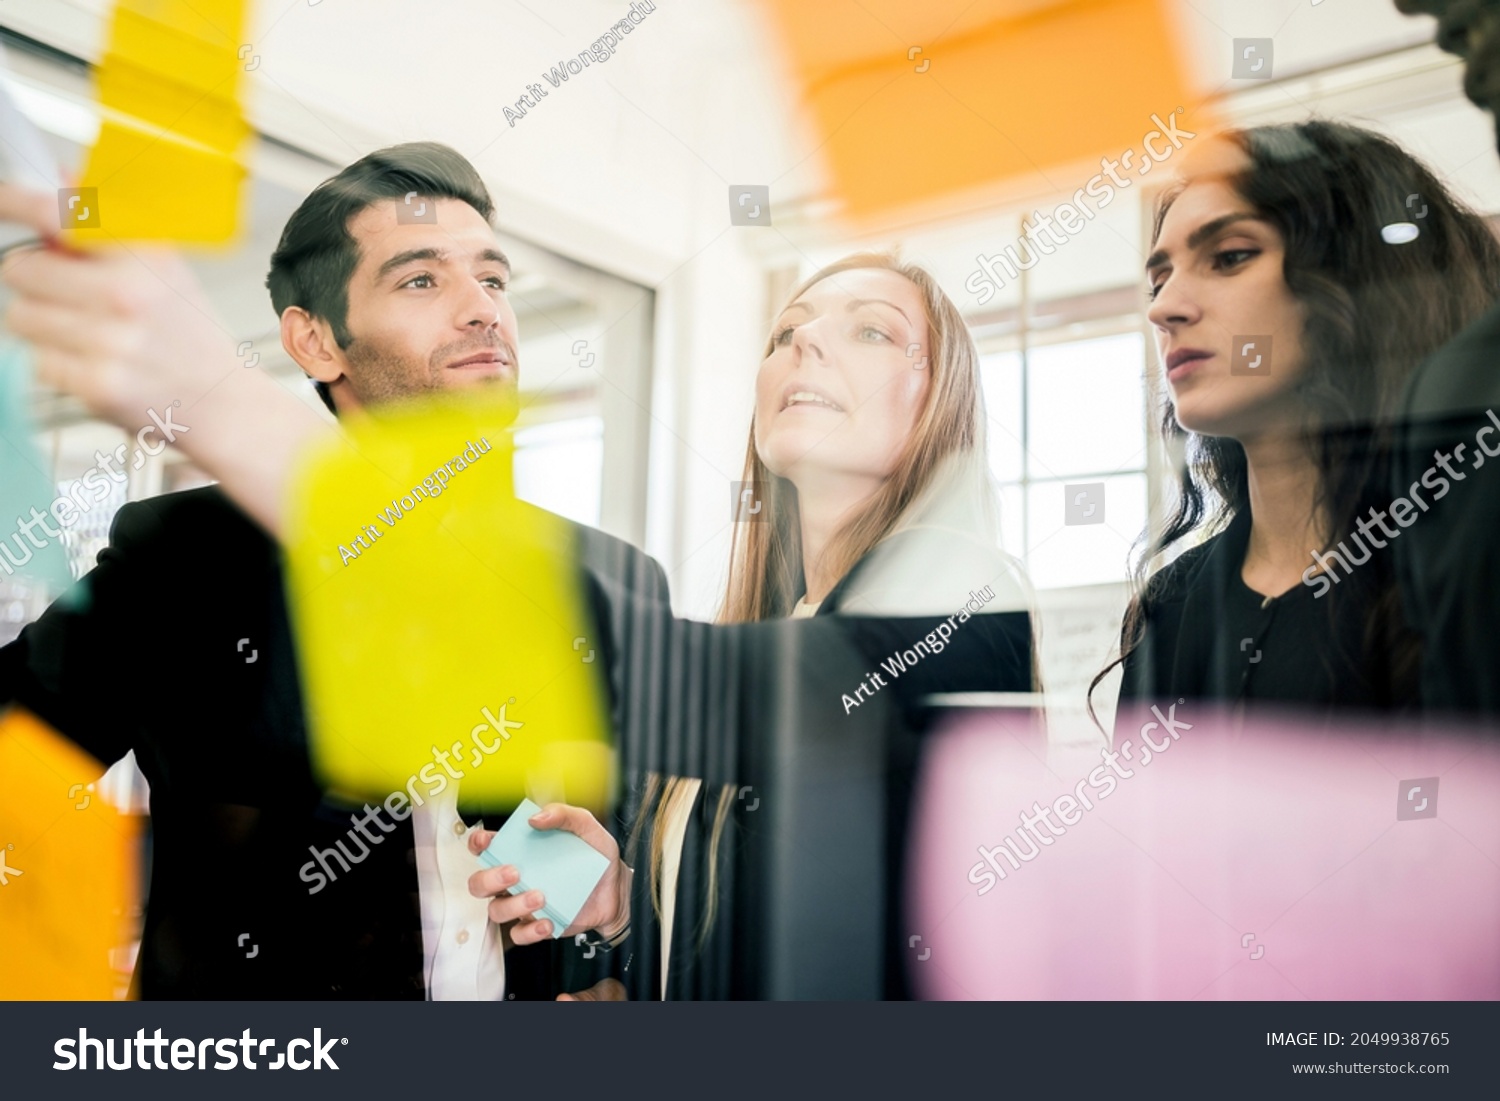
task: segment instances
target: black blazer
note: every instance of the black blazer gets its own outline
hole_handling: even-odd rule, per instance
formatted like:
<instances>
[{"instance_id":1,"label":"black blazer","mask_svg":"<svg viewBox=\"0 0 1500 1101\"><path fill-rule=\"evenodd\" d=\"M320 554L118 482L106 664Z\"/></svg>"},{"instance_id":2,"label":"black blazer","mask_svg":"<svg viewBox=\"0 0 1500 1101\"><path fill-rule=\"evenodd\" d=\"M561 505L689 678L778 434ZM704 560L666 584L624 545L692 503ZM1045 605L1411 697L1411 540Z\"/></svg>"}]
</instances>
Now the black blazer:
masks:
<instances>
[{"instance_id":1,"label":"black blazer","mask_svg":"<svg viewBox=\"0 0 1500 1101\"><path fill-rule=\"evenodd\" d=\"M974 614L953 632L943 651L925 655L898 677L882 672L882 663L928 636L946 617L867 615L848 608L846 598L868 558L852 569L810 618L715 626L676 622L670 666L682 670L683 689L662 714L688 717L680 738L689 748L703 744L702 757L625 754L655 771L705 780L682 850L667 996L672 999L786 998L855 999L906 997L903 882L911 801L931 712L927 697L941 692L1027 692L1033 687L1031 618L1028 610ZM646 855L638 852L632 938L614 955L630 965L622 977L633 998L660 998L659 928L647 889ZM840 702L874 671L887 683L852 709ZM718 903L712 923L706 919L710 880ZM649 838L654 819L625 821ZM718 670L699 686L689 680L698 669ZM719 853L711 859L710 842L721 819Z\"/></svg>"},{"instance_id":2,"label":"black blazer","mask_svg":"<svg viewBox=\"0 0 1500 1101\"><path fill-rule=\"evenodd\" d=\"M923 726L919 718L927 709L927 697L942 693L985 692L1031 692L1034 685L1033 625L1030 610L980 611L956 626L941 652L926 655L896 676L880 673L903 714ZM822 602L814 616L838 616L845 634L870 663L871 671L880 671L893 653L904 652L933 632L946 618L932 615L870 616L845 607L845 599L860 571L861 562L844 577Z\"/></svg>"},{"instance_id":3,"label":"black blazer","mask_svg":"<svg viewBox=\"0 0 1500 1101\"><path fill-rule=\"evenodd\" d=\"M217 489L200 489L129 504L121 509L96 567L80 584L83 602L60 601L0 652L0 705L12 701L28 708L107 765L133 749L151 788L151 852L148 903L134 986L143 998L424 998L423 956L411 825L404 821L357 867L313 895L298 874L312 846L326 850L349 832L351 808L326 798L311 774L296 656L283 595L279 548ZM618 709L618 658L631 608L666 607L667 585L660 565L626 543L574 525L591 603L600 623L603 664ZM506 958L511 996L551 996L557 944L515 951Z\"/></svg>"},{"instance_id":4,"label":"black blazer","mask_svg":"<svg viewBox=\"0 0 1500 1101\"><path fill-rule=\"evenodd\" d=\"M883 950L881 996L899 1001L912 997L908 973L911 955L903 930L908 929L906 889L911 874L907 862L912 814L927 738L938 713L928 703L930 696L943 693L1028 693L1037 688L1033 617L1030 610L980 611L956 627L942 652L927 655L896 677L887 679L896 713L887 736L885 770ZM844 599L861 572L862 561L840 582L819 607L817 615L837 615L855 647L869 659L873 668L929 636L944 619L935 616L873 617L845 612Z\"/></svg>"}]
</instances>

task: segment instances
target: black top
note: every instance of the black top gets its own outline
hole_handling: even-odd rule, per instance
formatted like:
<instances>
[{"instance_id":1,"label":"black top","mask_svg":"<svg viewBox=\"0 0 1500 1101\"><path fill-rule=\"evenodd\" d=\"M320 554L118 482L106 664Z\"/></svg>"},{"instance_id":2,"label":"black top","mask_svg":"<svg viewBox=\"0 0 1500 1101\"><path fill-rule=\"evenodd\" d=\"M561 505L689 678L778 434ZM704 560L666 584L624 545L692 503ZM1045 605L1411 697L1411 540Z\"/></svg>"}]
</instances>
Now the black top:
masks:
<instances>
[{"instance_id":1,"label":"black top","mask_svg":"<svg viewBox=\"0 0 1500 1101\"><path fill-rule=\"evenodd\" d=\"M1241 574L1252 518L1244 511L1221 533L1183 554L1151 578L1145 596L1145 632L1139 645L1125 658L1120 700L1169 703L1191 699L1222 701L1249 709L1258 704L1294 705L1322 715L1335 708L1400 709L1414 702L1414 686L1396 674L1390 655L1366 643L1373 594L1389 570L1389 552L1378 552L1330 588L1300 584L1272 598L1247 587Z\"/></svg>"},{"instance_id":2,"label":"black top","mask_svg":"<svg viewBox=\"0 0 1500 1101\"><path fill-rule=\"evenodd\" d=\"M1428 359L1413 376L1406 391L1403 426L1394 464L1392 496L1412 496L1413 485L1427 507L1395 543L1395 557L1406 617L1422 640L1421 694L1425 710L1500 715L1500 559L1494 548L1500 524L1500 329L1500 307L1496 307ZM1436 461L1434 452L1442 452L1457 477L1451 477Z\"/></svg>"}]
</instances>

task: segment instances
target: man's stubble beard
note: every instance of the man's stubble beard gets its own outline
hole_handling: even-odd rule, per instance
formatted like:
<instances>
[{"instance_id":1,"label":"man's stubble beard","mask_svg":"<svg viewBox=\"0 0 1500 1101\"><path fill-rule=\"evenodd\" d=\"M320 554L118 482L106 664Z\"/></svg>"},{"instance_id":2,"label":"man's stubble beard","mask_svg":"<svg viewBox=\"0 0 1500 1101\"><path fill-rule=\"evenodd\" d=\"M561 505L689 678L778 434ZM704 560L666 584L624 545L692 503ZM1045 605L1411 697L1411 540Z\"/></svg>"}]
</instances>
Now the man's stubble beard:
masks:
<instances>
[{"instance_id":1,"label":"man's stubble beard","mask_svg":"<svg viewBox=\"0 0 1500 1101\"><path fill-rule=\"evenodd\" d=\"M477 388L504 387L513 404L518 404L519 359L516 350L504 341L463 342L437 350L426 364L400 353L391 351L371 341L353 338L343 351L351 369L345 376L361 406L367 410L419 398L436 392L464 390L468 386L444 386L441 380L446 369L440 364L489 348L504 349L515 367L511 378L489 378L470 384Z\"/></svg>"}]
</instances>

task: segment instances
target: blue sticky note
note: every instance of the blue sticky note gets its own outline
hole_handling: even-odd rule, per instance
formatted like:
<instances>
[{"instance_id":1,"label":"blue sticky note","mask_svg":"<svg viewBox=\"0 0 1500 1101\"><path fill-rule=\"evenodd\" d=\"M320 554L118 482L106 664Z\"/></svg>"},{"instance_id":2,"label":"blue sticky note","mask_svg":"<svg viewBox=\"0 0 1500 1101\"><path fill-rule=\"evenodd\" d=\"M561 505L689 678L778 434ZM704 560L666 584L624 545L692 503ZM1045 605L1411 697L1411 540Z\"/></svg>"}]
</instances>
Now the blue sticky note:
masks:
<instances>
[{"instance_id":1,"label":"blue sticky note","mask_svg":"<svg viewBox=\"0 0 1500 1101\"><path fill-rule=\"evenodd\" d=\"M565 929L571 925L610 866L610 860L576 835L561 829L537 830L526 821L542 809L529 799L524 799L478 858L486 868L512 864L520 874L519 882L511 890L516 896L530 890L541 890L545 904L537 914L552 921L554 939L563 936Z\"/></svg>"}]
</instances>

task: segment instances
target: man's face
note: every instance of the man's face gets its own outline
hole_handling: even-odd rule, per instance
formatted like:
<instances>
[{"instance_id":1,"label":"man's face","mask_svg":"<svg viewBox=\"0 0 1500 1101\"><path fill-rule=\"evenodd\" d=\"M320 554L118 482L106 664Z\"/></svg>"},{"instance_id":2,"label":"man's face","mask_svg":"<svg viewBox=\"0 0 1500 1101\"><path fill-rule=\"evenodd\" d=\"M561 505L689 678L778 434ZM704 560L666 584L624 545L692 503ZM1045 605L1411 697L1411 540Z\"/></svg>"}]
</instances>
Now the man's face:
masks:
<instances>
[{"instance_id":1,"label":"man's face","mask_svg":"<svg viewBox=\"0 0 1500 1101\"><path fill-rule=\"evenodd\" d=\"M1396 7L1404 14L1431 14L1438 19L1437 44L1443 49L1465 59L1465 93L1474 103L1496 113L1500 122L1500 0L1395 0Z\"/></svg>"},{"instance_id":2,"label":"man's face","mask_svg":"<svg viewBox=\"0 0 1500 1101\"><path fill-rule=\"evenodd\" d=\"M353 340L341 353L343 372L354 400L343 404L366 408L441 389L498 384L514 397L518 382L517 323L504 291L510 277L510 267L485 219L468 204L457 200L436 200L436 223L399 223L396 200L375 203L352 218L349 228L361 255L348 289L347 328Z\"/></svg>"}]
</instances>

